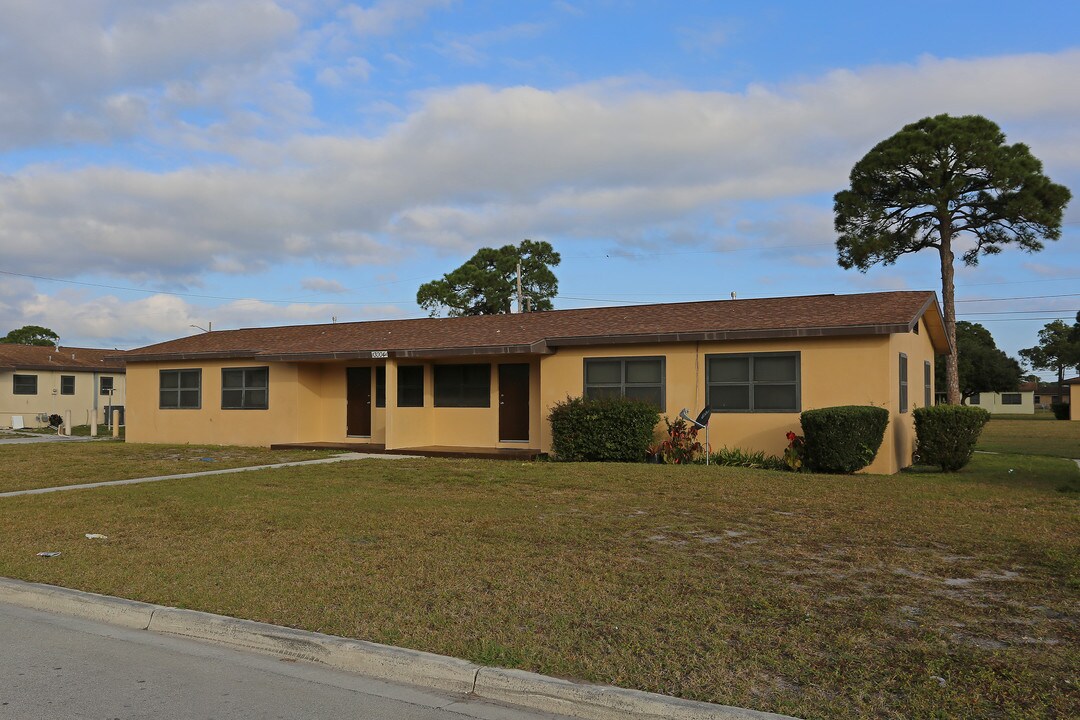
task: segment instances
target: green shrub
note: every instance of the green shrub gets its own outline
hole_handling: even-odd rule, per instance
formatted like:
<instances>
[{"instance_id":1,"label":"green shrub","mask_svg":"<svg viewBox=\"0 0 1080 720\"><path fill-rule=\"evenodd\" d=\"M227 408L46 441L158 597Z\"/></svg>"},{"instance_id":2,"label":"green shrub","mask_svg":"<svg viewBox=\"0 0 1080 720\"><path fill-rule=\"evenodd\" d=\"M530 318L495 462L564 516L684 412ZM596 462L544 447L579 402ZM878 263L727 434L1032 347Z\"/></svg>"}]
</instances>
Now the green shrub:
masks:
<instances>
[{"instance_id":1,"label":"green shrub","mask_svg":"<svg viewBox=\"0 0 1080 720\"><path fill-rule=\"evenodd\" d=\"M1070 420L1070 403L1052 403L1051 408L1057 420Z\"/></svg>"},{"instance_id":2,"label":"green shrub","mask_svg":"<svg viewBox=\"0 0 1080 720\"><path fill-rule=\"evenodd\" d=\"M721 466L740 467L755 469L781 470L786 471L790 469L783 459L773 455L769 455L763 451L753 451L724 447L710 455L710 463ZM704 460L695 460L695 463L702 464Z\"/></svg>"},{"instance_id":3,"label":"green shrub","mask_svg":"<svg viewBox=\"0 0 1080 720\"><path fill-rule=\"evenodd\" d=\"M805 411L800 416L805 439L805 464L811 471L833 473L852 473L869 465L873 460L882 442L889 419L889 412L882 407L862 406L838 406Z\"/></svg>"},{"instance_id":4,"label":"green shrub","mask_svg":"<svg viewBox=\"0 0 1080 720\"><path fill-rule=\"evenodd\" d=\"M970 460L981 431L990 418L990 413L983 408L955 405L940 405L915 409L914 414L917 443L917 453L920 464L939 465L944 472L954 472L964 467Z\"/></svg>"},{"instance_id":5,"label":"green shrub","mask_svg":"<svg viewBox=\"0 0 1080 720\"><path fill-rule=\"evenodd\" d=\"M644 402L620 398L600 399L587 399L578 397L556 404L550 414L552 430L552 450L559 461L642 462L653 439L655 427L661 415L654 405Z\"/></svg>"}]
</instances>

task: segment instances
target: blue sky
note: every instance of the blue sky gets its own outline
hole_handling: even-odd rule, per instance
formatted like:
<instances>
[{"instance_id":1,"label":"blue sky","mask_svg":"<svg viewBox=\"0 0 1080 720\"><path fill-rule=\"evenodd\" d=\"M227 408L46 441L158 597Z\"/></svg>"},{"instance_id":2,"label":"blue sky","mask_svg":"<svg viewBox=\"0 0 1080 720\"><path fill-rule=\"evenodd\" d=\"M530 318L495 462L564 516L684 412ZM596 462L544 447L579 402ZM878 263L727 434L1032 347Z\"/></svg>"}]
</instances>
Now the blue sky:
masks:
<instances>
[{"instance_id":1,"label":"blue sky","mask_svg":"<svg viewBox=\"0 0 1080 720\"><path fill-rule=\"evenodd\" d=\"M561 254L559 308L707 299L940 287L936 255L915 255L863 274L836 266L831 204L855 160L905 124L930 114L982 114L1001 124L1011 142L1028 143L1052 179L1080 192L1080 5L1064 2L882 3L385 0L357 3L310 0L159 1L89 0L77 4L0 0L0 330L36 323L56 329L66 344L128 348L213 328L423 316L414 299L417 286L455 268L478 249L532 238L550 241ZM1037 330L1052 317L1072 318L1080 305L1080 204L1072 203L1061 240L1034 255L1009 250L956 273L960 318L984 323L1008 353L1035 344Z\"/></svg>"}]
</instances>

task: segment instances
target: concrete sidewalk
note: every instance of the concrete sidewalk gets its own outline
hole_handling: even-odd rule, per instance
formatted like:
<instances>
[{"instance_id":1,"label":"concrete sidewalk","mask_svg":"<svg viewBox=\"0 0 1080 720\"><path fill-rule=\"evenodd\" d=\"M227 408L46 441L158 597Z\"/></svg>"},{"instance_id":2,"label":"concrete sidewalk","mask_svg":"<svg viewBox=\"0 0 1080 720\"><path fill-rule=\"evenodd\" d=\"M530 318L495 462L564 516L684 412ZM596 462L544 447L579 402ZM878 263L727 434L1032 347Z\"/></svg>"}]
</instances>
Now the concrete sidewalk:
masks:
<instances>
[{"instance_id":1,"label":"concrete sidewalk","mask_svg":"<svg viewBox=\"0 0 1080 720\"><path fill-rule=\"evenodd\" d=\"M0 493L0 498L27 495L32 495L75 490L80 490L103 487L164 481L261 470L369 459L388 459L395 460L419 457L417 456L352 453L345 453L334 457L312 460L260 465L162 476L156 476L90 483L75 485L40 488Z\"/></svg>"},{"instance_id":2,"label":"concrete sidewalk","mask_svg":"<svg viewBox=\"0 0 1080 720\"><path fill-rule=\"evenodd\" d=\"M133 630L141 630L218 644L287 659L305 661L371 678L587 720L793 720L787 716L682 699L651 693L608 686L578 683L518 670L481 666L461 659L212 614L157 605L0 577L0 602L109 624Z\"/></svg>"},{"instance_id":3,"label":"concrete sidewalk","mask_svg":"<svg viewBox=\"0 0 1080 720\"><path fill-rule=\"evenodd\" d=\"M87 436L68 436L52 434L36 433L31 433L21 434L17 437L10 437L15 434L5 432L3 436L0 436L0 445L10 445L40 443L57 442L86 442L111 439L102 437L94 438Z\"/></svg>"}]
</instances>

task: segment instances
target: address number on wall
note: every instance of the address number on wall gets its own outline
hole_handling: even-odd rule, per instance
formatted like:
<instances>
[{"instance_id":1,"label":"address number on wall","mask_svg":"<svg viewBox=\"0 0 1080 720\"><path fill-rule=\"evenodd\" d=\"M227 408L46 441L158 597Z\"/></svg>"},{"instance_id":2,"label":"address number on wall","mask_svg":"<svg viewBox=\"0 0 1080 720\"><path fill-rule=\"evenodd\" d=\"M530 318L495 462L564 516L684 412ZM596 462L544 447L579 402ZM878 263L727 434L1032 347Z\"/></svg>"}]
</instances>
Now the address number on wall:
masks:
<instances>
[{"instance_id":1,"label":"address number on wall","mask_svg":"<svg viewBox=\"0 0 1080 720\"><path fill-rule=\"evenodd\" d=\"M371 358L388 358L388 351L384 350L379 350L375 351L371 351Z\"/></svg>"}]
</instances>

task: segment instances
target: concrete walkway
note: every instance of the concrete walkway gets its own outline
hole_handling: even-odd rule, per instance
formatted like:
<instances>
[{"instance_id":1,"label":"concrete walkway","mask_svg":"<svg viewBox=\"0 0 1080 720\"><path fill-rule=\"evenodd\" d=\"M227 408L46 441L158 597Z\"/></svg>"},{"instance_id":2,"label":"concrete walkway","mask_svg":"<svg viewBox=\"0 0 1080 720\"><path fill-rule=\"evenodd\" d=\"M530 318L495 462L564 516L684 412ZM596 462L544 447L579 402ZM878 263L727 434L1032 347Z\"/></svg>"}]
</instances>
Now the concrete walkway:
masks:
<instances>
[{"instance_id":1,"label":"concrete walkway","mask_svg":"<svg viewBox=\"0 0 1080 720\"><path fill-rule=\"evenodd\" d=\"M278 468L292 467L368 459L384 459L399 460L417 456L352 453L346 453L336 456L322 459L270 464L179 474L97 482L84 484L41 488L0 493L0 498L27 495L32 495L75 490L173 480Z\"/></svg>"},{"instance_id":2,"label":"concrete walkway","mask_svg":"<svg viewBox=\"0 0 1080 720\"><path fill-rule=\"evenodd\" d=\"M21 434L17 437L10 437L16 433L5 433L0 438L0 445L28 444L35 443L60 442L85 442L109 439L111 438L92 438L88 436L67 436L52 434L47 434L31 433Z\"/></svg>"}]
</instances>

